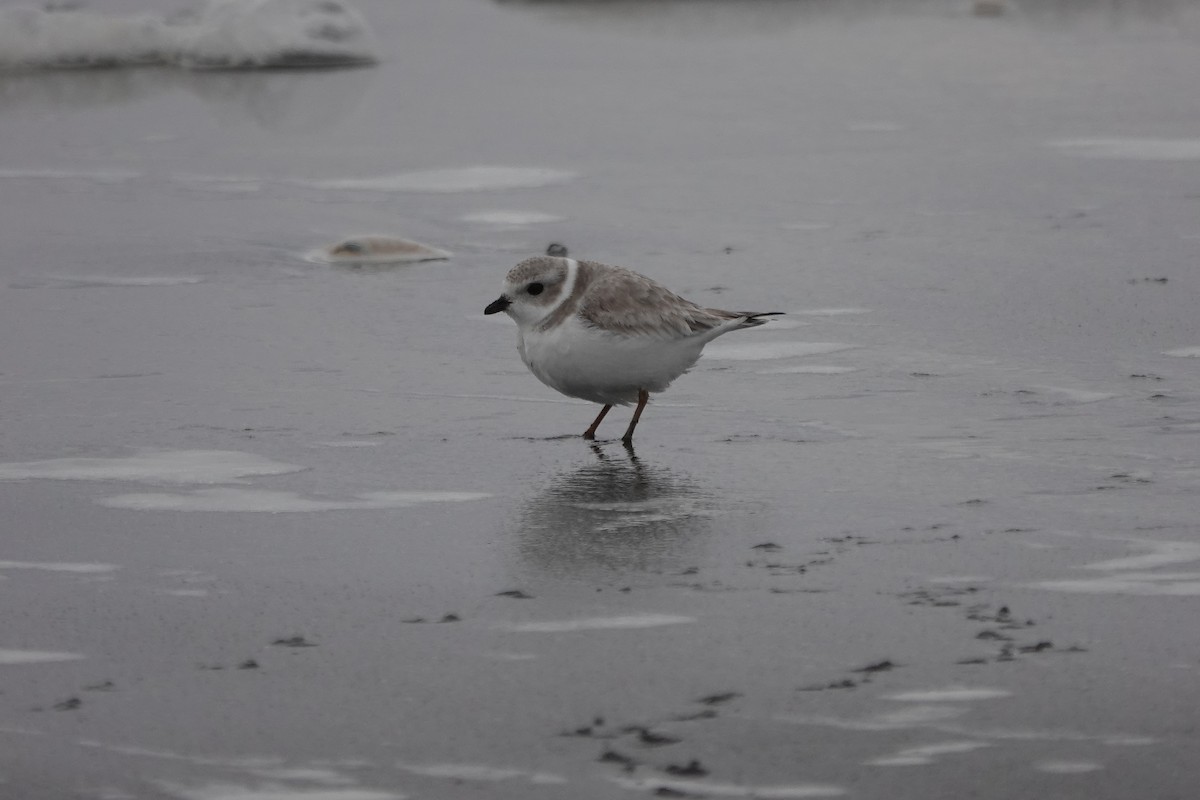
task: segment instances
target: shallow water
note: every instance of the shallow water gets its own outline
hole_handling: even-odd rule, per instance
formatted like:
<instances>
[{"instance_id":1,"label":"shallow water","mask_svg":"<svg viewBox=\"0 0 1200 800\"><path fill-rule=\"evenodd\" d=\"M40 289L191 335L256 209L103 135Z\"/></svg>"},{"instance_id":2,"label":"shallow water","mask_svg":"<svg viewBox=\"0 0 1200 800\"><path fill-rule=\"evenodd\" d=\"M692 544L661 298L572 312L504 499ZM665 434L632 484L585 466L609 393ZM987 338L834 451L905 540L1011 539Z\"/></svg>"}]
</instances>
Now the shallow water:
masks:
<instances>
[{"instance_id":1,"label":"shallow water","mask_svg":"<svg viewBox=\"0 0 1200 800\"><path fill-rule=\"evenodd\" d=\"M0 316L3 447L0 451L0 790L28 796L380 800L399 797L608 798L675 792L714 797L1190 798L1195 783L1200 464L1200 337L1195 132L1200 121L1200 13L1187 2L1013 4L995 19L953 2L544 3L359 1L382 62L370 69L193 73L168 67L0 73ZM481 315L508 267L555 240L580 257L637 268L707 306L788 311L779 322L728 336L645 412L633 453L619 445L628 410L614 410L594 445L577 438L596 410L543 388L519 362L510 321ZM449 261L352 268L308 261L314 249L369 230L451 251Z\"/></svg>"}]
</instances>

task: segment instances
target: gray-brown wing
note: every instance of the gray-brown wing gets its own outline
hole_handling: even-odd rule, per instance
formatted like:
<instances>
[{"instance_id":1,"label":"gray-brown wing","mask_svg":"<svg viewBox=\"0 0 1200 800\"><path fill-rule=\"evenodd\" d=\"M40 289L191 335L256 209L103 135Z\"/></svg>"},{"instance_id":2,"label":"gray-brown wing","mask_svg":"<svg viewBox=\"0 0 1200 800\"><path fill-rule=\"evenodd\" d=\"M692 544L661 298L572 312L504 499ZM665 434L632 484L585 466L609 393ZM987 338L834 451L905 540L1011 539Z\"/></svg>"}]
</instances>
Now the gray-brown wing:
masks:
<instances>
[{"instance_id":1,"label":"gray-brown wing","mask_svg":"<svg viewBox=\"0 0 1200 800\"><path fill-rule=\"evenodd\" d=\"M703 308L677 295L651 279L625 269L609 267L597 274L588 286L579 309L580 316L591 324L607 331L624 335L647 335L670 339L683 338L715 327L741 315L731 312Z\"/></svg>"}]
</instances>

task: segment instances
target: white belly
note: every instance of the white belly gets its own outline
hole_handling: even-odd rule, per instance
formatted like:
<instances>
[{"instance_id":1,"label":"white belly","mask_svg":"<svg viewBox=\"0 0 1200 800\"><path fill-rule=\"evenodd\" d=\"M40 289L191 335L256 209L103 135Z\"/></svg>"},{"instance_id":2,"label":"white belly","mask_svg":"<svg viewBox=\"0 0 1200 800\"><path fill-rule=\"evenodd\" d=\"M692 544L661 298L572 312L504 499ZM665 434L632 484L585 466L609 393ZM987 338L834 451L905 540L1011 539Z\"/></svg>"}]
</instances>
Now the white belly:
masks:
<instances>
[{"instance_id":1,"label":"white belly","mask_svg":"<svg viewBox=\"0 0 1200 800\"><path fill-rule=\"evenodd\" d=\"M679 339L666 339L650 336L620 336L607 334L580 324L573 317L551 330L519 332L518 349L524 362L540 381L566 395L606 405L625 405L636 401L638 391L661 392L676 378L696 363L708 337L696 336Z\"/></svg>"}]
</instances>

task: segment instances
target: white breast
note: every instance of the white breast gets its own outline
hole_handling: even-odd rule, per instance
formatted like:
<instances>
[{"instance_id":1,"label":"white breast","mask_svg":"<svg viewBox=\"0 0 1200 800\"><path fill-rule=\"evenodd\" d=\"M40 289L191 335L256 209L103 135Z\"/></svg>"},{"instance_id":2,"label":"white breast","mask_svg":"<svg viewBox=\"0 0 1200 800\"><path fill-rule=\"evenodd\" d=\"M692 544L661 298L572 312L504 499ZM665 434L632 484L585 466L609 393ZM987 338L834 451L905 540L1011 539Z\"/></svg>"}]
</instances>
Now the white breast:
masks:
<instances>
[{"instance_id":1,"label":"white breast","mask_svg":"<svg viewBox=\"0 0 1200 800\"><path fill-rule=\"evenodd\" d=\"M518 349L525 363L540 381L566 395L602 404L625 405L636 401L639 388L654 392L663 391L698 360L706 337L666 340L651 336L619 336L605 333L582 323L577 317L571 317L548 331L530 330L519 336Z\"/></svg>"}]
</instances>

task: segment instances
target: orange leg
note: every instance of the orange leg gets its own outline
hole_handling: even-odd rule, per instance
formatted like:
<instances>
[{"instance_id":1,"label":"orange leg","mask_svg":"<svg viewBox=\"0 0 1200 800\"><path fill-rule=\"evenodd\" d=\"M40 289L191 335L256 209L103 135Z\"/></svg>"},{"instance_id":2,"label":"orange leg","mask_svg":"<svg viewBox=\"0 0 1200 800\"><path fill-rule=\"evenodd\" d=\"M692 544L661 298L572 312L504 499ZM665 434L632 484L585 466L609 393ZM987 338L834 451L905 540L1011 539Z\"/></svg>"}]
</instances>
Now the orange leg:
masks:
<instances>
[{"instance_id":1,"label":"orange leg","mask_svg":"<svg viewBox=\"0 0 1200 800\"><path fill-rule=\"evenodd\" d=\"M596 431L601 422L612 407L611 405L604 405L601 410L589 428L583 433L583 438L590 440L594 440Z\"/></svg>"},{"instance_id":2,"label":"orange leg","mask_svg":"<svg viewBox=\"0 0 1200 800\"><path fill-rule=\"evenodd\" d=\"M638 393L638 402L636 408L629 425L622 439L625 444L631 444L634 430L638 423L641 415L649 399L649 392L641 388Z\"/></svg>"}]
</instances>

